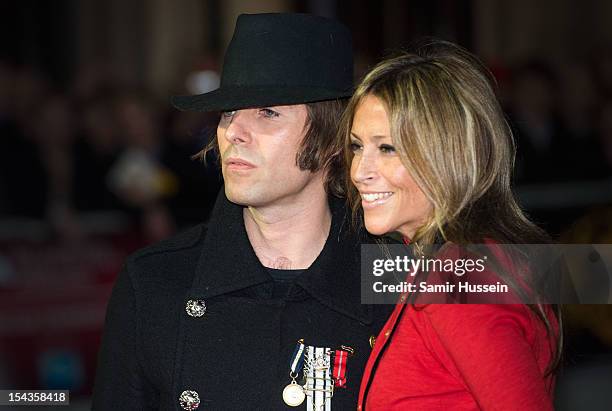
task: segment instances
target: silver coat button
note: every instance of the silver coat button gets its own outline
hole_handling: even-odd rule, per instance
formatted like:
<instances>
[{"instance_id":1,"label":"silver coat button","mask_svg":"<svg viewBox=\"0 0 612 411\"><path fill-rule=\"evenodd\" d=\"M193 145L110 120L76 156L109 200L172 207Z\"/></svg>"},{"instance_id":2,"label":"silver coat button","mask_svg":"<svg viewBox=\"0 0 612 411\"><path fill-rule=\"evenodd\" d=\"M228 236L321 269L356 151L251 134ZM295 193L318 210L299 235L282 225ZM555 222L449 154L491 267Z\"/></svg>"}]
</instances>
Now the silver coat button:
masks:
<instances>
[{"instance_id":1,"label":"silver coat button","mask_svg":"<svg viewBox=\"0 0 612 411\"><path fill-rule=\"evenodd\" d=\"M186 306L186 311L189 316L196 317L201 317L205 314L206 310L206 306L204 300L188 300Z\"/></svg>"},{"instance_id":2,"label":"silver coat button","mask_svg":"<svg viewBox=\"0 0 612 411\"><path fill-rule=\"evenodd\" d=\"M198 408L200 403L200 399L198 393L195 391L190 390L186 390L181 393L179 399L179 403L181 407L185 410L194 410Z\"/></svg>"}]
</instances>

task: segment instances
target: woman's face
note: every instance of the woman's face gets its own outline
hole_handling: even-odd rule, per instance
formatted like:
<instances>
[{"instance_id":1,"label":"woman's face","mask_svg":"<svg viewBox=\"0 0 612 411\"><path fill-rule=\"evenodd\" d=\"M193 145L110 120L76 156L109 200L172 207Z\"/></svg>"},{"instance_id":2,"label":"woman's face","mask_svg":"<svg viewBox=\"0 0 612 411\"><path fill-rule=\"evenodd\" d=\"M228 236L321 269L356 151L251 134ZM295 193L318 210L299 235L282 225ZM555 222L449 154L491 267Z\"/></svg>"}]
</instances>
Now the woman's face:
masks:
<instances>
[{"instance_id":1,"label":"woman's face","mask_svg":"<svg viewBox=\"0 0 612 411\"><path fill-rule=\"evenodd\" d=\"M368 95L361 100L356 110L351 131L351 149L354 155L351 166L351 179L361 196L366 228L371 233L377 235L398 231L405 237L412 238L417 229L424 224L432 209L431 204L402 163L392 143L389 122L385 105L378 97Z\"/></svg>"}]
</instances>

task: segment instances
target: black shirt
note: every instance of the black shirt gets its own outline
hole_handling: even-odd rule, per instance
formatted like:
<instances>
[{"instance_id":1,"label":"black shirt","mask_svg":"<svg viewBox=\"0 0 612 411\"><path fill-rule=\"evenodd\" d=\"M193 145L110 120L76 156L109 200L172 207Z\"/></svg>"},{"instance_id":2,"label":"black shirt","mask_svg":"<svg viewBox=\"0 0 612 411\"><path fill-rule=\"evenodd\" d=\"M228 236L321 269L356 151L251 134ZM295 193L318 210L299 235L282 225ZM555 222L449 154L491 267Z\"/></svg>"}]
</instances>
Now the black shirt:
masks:
<instances>
[{"instance_id":1,"label":"black shirt","mask_svg":"<svg viewBox=\"0 0 612 411\"><path fill-rule=\"evenodd\" d=\"M267 268L268 272L274 281L273 298L286 298L289 294L294 284L296 278L308 270L305 269L293 270Z\"/></svg>"}]
</instances>

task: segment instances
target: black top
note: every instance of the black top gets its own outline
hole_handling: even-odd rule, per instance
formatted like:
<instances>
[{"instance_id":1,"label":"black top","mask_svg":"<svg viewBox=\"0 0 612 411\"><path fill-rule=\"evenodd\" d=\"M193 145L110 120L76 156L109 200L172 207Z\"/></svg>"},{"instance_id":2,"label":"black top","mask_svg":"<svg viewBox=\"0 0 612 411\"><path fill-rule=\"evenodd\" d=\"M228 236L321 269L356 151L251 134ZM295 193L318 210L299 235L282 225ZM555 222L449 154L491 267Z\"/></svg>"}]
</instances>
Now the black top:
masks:
<instances>
[{"instance_id":1,"label":"black top","mask_svg":"<svg viewBox=\"0 0 612 411\"><path fill-rule=\"evenodd\" d=\"M306 269L299 269L295 270L289 269L280 269L266 268L268 272L275 282L279 283L292 283L302 274L308 270Z\"/></svg>"},{"instance_id":2,"label":"black top","mask_svg":"<svg viewBox=\"0 0 612 411\"><path fill-rule=\"evenodd\" d=\"M274 410L305 409L304 404L298 408L290 408L282 401L282 390L290 382L288 364L297 340L303 338L308 345L336 348L343 344L354 348L355 354L348 362L346 389L338 389L331 402L335 410L347 410L356 408L360 379L370 351L369 337L378 333L393 307L361 305L360 297L359 239L350 231L343 202L331 201L332 223L329 236L322 251L310 268L297 277L285 298L274 298L274 279L258 260L249 242L243 223L243 208L229 202L223 193L218 198L207 230L200 226L169 240L142 250L129 258L115 285L109 305L93 396L93 410L141 409L180 410L179 397L185 389L197 392L201 402L199 410L242 410L247 409ZM200 318L187 315L186 306L187 300L203 300L207 311Z\"/></svg>"},{"instance_id":3,"label":"black top","mask_svg":"<svg viewBox=\"0 0 612 411\"><path fill-rule=\"evenodd\" d=\"M306 269L293 270L281 269L277 269L267 268L268 272L273 279L275 283L274 285L273 296L272 298L286 298L290 294L291 290L295 283L295 279L299 277L303 273L307 271Z\"/></svg>"}]
</instances>

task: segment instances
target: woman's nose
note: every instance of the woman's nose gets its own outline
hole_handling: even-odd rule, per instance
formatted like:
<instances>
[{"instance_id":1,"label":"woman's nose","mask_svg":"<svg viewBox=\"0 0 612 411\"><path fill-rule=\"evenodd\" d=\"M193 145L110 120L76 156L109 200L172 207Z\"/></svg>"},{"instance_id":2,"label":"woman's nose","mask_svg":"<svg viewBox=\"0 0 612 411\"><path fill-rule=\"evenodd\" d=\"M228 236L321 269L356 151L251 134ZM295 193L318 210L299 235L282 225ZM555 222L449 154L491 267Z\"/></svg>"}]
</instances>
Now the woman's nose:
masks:
<instances>
[{"instance_id":1,"label":"woman's nose","mask_svg":"<svg viewBox=\"0 0 612 411\"><path fill-rule=\"evenodd\" d=\"M352 171L351 175L353 182L358 183L367 183L373 181L377 174L376 162L375 159L368 155L357 155L353 157L351 170Z\"/></svg>"}]
</instances>

